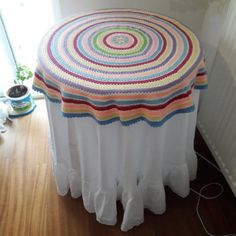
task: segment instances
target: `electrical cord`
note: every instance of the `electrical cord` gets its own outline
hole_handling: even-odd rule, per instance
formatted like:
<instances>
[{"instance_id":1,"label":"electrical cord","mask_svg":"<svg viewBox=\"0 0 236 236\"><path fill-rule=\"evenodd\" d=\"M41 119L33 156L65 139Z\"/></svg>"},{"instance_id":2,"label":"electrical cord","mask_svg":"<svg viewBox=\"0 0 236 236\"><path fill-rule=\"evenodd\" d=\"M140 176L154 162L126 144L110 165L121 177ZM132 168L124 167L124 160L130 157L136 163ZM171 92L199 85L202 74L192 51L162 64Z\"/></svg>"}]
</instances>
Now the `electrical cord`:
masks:
<instances>
[{"instance_id":1,"label":"electrical cord","mask_svg":"<svg viewBox=\"0 0 236 236\"><path fill-rule=\"evenodd\" d=\"M201 187L199 192L195 190L192 188L190 188L192 192L193 192L198 195L198 198L196 208L196 212L199 220L201 224L207 235L212 236L216 236L208 231L206 225L205 225L203 220L201 216L199 211L199 207L201 199L202 198L208 200L210 200L218 198L223 193L224 189L222 185L219 183L213 182L208 184L207 184L202 187ZM218 186L220 189L218 193L212 196L207 196L203 194L202 195L203 190L209 187L210 186L214 186L212 185ZM201 154L196 151L195 152L195 153L210 165L216 169L216 170L222 174L221 170L214 164L206 158ZM234 234L230 233L230 234L219 235L222 236L236 236L236 234Z\"/></svg>"}]
</instances>

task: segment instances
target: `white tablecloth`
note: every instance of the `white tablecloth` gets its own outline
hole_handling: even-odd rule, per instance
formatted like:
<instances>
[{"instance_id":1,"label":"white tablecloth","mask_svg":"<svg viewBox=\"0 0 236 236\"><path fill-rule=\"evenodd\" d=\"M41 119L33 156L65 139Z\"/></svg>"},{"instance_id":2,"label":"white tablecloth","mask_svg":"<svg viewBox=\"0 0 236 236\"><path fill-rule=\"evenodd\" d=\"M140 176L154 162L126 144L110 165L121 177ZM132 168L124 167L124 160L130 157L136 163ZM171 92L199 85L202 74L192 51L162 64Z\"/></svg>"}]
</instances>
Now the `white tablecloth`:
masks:
<instances>
[{"instance_id":1,"label":"white tablecloth","mask_svg":"<svg viewBox=\"0 0 236 236\"><path fill-rule=\"evenodd\" d=\"M63 196L70 190L72 197L76 198L82 195L84 205L88 212L95 213L98 221L104 224L115 225L117 216L116 203L117 199L121 200L124 210L124 214L121 229L126 231L137 225L141 224L144 220L144 207L156 214L162 214L166 209L165 194L164 185L168 185L179 196L186 197L189 192L189 181L195 178L197 166L197 161L193 146L199 95L199 90L194 90L194 99L196 108L194 112L176 115L160 127L155 128L142 121L130 126L122 126L119 121L108 125L99 125L91 118L68 118L62 117L60 109L60 104L53 103L46 99L49 119L52 152L53 168L58 194Z\"/></svg>"}]
</instances>

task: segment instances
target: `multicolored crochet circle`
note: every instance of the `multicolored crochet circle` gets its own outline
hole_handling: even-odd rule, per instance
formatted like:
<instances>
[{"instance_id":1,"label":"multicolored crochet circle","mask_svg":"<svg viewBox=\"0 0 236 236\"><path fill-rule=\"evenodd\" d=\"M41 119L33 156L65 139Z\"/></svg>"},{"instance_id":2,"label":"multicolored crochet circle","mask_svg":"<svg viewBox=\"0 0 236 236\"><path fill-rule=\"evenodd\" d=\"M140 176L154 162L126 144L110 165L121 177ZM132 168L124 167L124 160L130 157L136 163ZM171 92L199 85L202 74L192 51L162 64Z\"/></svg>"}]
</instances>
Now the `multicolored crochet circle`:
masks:
<instances>
[{"instance_id":1,"label":"multicolored crochet circle","mask_svg":"<svg viewBox=\"0 0 236 236\"><path fill-rule=\"evenodd\" d=\"M41 49L39 53L39 60L48 74L54 76L57 80L66 84L96 92L98 90L116 90L129 91L133 89L141 91L142 90L148 91L154 88L162 89L175 84L184 79L196 66L200 62L202 55L198 40L190 30L176 21L163 16L134 11L116 10L108 11L100 11L74 18L61 25L54 27L43 40Z\"/></svg>"},{"instance_id":2,"label":"multicolored crochet circle","mask_svg":"<svg viewBox=\"0 0 236 236\"><path fill-rule=\"evenodd\" d=\"M161 15L139 10L115 9L95 11L69 19L53 27L42 40L38 52L38 65L35 75L34 88L45 93L51 100L61 102L63 114L67 116L91 116L101 123L108 123L118 119L124 124L129 124L141 119L147 120L151 125L158 126L174 114L193 110L192 87L204 88L207 82L204 61L199 41L192 31L177 21Z\"/></svg>"}]
</instances>

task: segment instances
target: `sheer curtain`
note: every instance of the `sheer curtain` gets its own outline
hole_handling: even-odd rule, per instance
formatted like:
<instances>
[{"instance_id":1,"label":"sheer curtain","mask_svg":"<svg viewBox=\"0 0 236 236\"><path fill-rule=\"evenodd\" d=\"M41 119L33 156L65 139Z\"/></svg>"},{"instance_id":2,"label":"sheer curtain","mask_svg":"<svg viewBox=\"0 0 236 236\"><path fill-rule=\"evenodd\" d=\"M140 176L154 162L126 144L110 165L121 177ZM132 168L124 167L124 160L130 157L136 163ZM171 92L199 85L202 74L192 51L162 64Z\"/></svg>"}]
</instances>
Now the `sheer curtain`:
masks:
<instances>
[{"instance_id":1,"label":"sheer curtain","mask_svg":"<svg viewBox=\"0 0 236 236\"><path fill-rule=\"evenodd\" d=\"M226 178L236 196L236 160L235 156L236 150L236 128L235 124L236 118L236 44L236 0L232 0L230 1L215 1L210 5L206 15L203 27L202 38L203 43L206 50L206 58L208 66L209 89L204 93L202 95L200 103L200 109L198 117L198 126L201 132Z\"/></svg>"},{"instance_id":2,"label":"sheer curtain","mask_svg":"<svg viewBox=\"0 0 236 236\"><path fill-rule=\"evenodd\" d=\"M7 39L7 37L2 19L1 14L0 17L0 62L1 67L0 82L0 98L3 97L4 91L4 90L10 83L10 81L14 79L14 69L13 69L15 64L14 59L14 55L13 55Z\"/></svg>"}]
</instances>

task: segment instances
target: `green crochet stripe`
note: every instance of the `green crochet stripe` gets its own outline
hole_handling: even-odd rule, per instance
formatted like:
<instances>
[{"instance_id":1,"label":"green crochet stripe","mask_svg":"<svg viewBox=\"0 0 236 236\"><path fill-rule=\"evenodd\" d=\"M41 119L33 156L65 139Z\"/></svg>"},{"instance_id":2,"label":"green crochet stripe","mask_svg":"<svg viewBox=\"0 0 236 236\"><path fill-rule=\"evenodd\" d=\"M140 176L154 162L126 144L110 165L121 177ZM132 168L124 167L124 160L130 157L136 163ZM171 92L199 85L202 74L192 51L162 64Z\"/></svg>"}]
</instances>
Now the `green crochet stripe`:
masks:
<instances>
[{"instance_id":1,"label":"green crochet stripe","mask_svg":"<svg viewBox=\"0 0 236 236\"><path fill-rule=\"evenodd\" d=\"M120 56L118 55L126 56L136 54L142 52L145 48L147 44L147 40L145 36L138 31L133 29L119 27L115 27L109 30L107 29L100 32L95 36L93 40L94 48L96 48L96 50L100 51L106 54L108 54L114 56ZM97 44L98 40L98 39L101 35L101 34L105 33L109 31L114 31L122 31L124 32L131 33L131 32L136 35L139 40L139 44L140 44L135 51L127 52L120 50L121 51L109 50L111 51L105 50L106 49L99 47L101 46Z\"/></svg>"}]
</instances>

